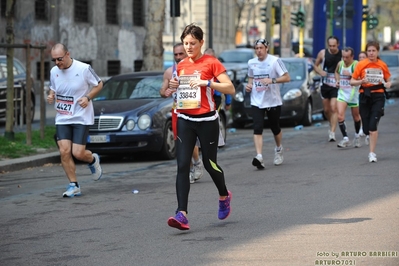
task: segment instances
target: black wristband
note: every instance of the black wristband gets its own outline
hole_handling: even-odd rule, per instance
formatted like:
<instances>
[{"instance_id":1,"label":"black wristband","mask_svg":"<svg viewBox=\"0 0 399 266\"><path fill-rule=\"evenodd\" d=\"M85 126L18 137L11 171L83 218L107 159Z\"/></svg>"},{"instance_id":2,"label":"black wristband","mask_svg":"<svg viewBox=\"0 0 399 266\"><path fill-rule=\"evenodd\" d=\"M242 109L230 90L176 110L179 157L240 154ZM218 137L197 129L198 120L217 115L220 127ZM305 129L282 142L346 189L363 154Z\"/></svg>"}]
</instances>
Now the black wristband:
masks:
<instances>
[{"instance_id":1,"label":"black wristband","mask_svg":"<svg viewBox=\"0 0 399 266\"><path fill-rule=\"evenodd\" d=\"M90 103L91 99L89 96L85 95L85 96L88 100Z\"/></svg>"}]
</instances>

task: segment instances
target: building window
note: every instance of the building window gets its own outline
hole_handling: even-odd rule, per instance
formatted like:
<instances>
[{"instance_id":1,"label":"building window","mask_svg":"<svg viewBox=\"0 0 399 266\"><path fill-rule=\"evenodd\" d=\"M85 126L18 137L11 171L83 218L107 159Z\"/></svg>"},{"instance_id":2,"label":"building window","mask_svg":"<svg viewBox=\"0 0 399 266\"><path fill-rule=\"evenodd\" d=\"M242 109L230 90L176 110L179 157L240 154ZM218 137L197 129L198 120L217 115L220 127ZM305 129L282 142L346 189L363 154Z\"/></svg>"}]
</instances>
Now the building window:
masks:
<instances>
[{"instance_id":1,"label":"building window","mask_svg":"<svg viewBox=\"0 0 399 266\"><path fill-rule=\"evenodd\" d=\"M118 60L111 60L107 62L108 66L107 67L107 75L110 76L114 76L120 74L120 67L121 69L120 61Z\"/></svg>"},{"instance_id":2,"label":"building window","mask_svg":"<svg viewBox=\"0 0 399 266\"><path fill-rule=\"evenodd\" d=\"M75 0L74 3L74 12L75 22L89 22L88 15L88 0Z\"/></svg>"},{"instance_id":3,"label":"building window","mask_svg":"<svg viewBox=\"0 0 399 266\"><path fill-rule=\"evenodd\" d=\"M1 1L0 4L0 9L1 17L6 17L6 4L7 0L0 0Z\"/></svg>"},{"instance_id":4,"label":"building window","mask_svg":"<svg viewBox=\"0 0 399 266\"><path fill-rule=\"evenodd\" d=\"M136 26L144 26L144 22L143 9L144 5L142 0L133 0L133 25Z\"/></svg>"},{"instance_id":5,"label":"building window","mask_svg":"<svg viewBox=\"0 0 399 266\"><path fill-rule=\"evenodd\" d=\"M35 3L35 19L38 20L48 20L47 3L47 1L45 0L36 0Z\"/></svg>"},{"instance_id":6,"label":"building window","mask_svg":"<svg viewBox=\"0 0 399 266\"><path fill-rule=\"evenodd\" d=\"M48 62L44 62L44 80L49 80L50 78L50 63ZM40 60L39 62L36 62L36 80L40 81L41 70L40 66L41 64Z\"/></svg>"},{"instance_id":7,"label":"building window","mask_svg":"<svg viewBox=\"0 0 399 266\"><path fill-rule=\"evenodd\" d=\"M136 72L140 72L142 68L143 62L143 60L135 60L134 63L134 71Z\"/></svg>"},{"instance_id":8,"label":"building window","mask_svg":"<svg viewBox=\"0 0 399 266\"><path fill-rule=\"evenodd\" d=\"M118 1L116 0L107 0L106 3L106 20L108 24L112 24L117 25L118 23L117 9L118 5Z\"/></svg>"}]
</instances>

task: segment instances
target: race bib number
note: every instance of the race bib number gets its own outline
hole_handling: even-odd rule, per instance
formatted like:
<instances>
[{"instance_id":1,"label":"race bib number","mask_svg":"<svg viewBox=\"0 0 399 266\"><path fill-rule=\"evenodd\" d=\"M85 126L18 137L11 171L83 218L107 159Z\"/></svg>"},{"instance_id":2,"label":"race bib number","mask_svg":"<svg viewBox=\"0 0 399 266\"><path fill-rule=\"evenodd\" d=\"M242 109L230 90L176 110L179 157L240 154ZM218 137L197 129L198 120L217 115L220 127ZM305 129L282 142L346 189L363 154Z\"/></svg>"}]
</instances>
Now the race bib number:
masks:
<instances>
[{"instance_id":1,"label":"race bib number","mask_svg":"<svg viewBox=\"0 0 399 266\"><path fill-rule=\"evenodd\" d=\"M340 89L352 89L352 85L351 87L350 82L351 77L349 76L341 76L340 79Z\"/></svg>"},{"instance_id":2,"label":"race bib number","mask_svg":"<svg viewBox=\"0 0 399 266\"><path fill-rule=\"evenodd\" d=\"M268 85L269 84L265 84L260 81L264 78L269 78L269 75L267 74L265 75L254 75L254 78L253 83L255 86L256 91L261 92L259 91L264 91L270 89Z\"/></svg>"},{"instance_id":3,"label":"race bib number","mask_svg":"<svg viewBox=\"0 0 399 266\"><path fill-rule=\"evenodd\" d=\"M197 79L201 78L200 77L199 75L181 75L179 78L179 87L177 88L176 97L176 109L193 109L200 108L201 106L201 88L197 86L198 87L190 87L189 82L190 84L190 80Z\"/></svg>"},{"instance_id":4,"label":"race bib number","mask_svg":"<svg viewBox=\"0 0 399 266\"><path fill-rule=\"evenodd\" d=\"M325 79L324 80L323 82L326 86L327 85L331 87L336 87L336 82L334 73L327 73L327 76L323 78Z\"/></svg>"},{"instance_id":5,"label":"race bib number","mask_svg":"<svg viewBox=\"0 0 399 266\"><path fill-rule=\"evenodd\" d=\"M382 83L384 79L383 72L381 69L367 68L369 69L365 69L366 75L365 77L367 81L371 84L377 85Z\"/></svg>"},{"instance_id":6,"label":"race bib number","mask_svg":"<svg viewBox=\"0 0 399 266\"><path fill-rule=\"evenodd\" d=\"M74 105L74 98L71 96L56 95L56 99L55 108L59 114L68 115L72 116L73 115Z\"/></svg>"}]
</instances>

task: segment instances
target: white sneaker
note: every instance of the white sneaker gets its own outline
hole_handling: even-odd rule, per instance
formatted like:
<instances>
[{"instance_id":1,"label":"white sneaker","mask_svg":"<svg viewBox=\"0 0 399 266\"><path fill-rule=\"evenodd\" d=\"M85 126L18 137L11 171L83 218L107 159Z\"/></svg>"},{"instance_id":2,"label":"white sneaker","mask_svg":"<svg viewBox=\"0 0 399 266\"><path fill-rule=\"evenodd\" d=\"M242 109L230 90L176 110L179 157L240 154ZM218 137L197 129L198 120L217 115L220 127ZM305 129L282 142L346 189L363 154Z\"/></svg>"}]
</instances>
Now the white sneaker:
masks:
<instances>
[{"instance_id":1,"label":"white sneaker","mask_svg":"<svg viewBox=\"0 0 399 266\"><path fill-rule=\"evenodd\" d=\"M370 163L375 162L377 162L377 158L375 153L371 152L370 152L368 156L369 160Z\"/></svg>"},{"instance_id":2,"label":"white sneaker","mask_svg":"<svg viewBox=\"0 0 399 266\"><path fill-rule=\"evenodd\" d=\"M274 165L280 165L282 164L284 160L283 153L283 147L282 145L280 151L277 151L277 147L276 146L275 150Z\"/></svg>"},{"instance_id":3,"label":"white sneaker","mask_svg":"<svg viewBox=\"0 0 399 266\"><path fill-rule=\"evenodd\" d=\"M331 142L335 142L336 141L335 134L333 131L332 133L329 129L329 140L327 141Z\"/></svg>"},{"instance_id":4,"label":"white sneaker","mask_svg":"<svg viewBox=\"0 0 399 266\"><path fill-rule=\"evenodd\" d=\"M353 143L354 147L357 148L361 147L360 138L358 135L357 137L355 136Z\"/></svg>"},{"instance_id":5,"label":"white sneaker","mask_svg":"<svg viewBox=\"0 0 399 266\"><path fill-rule=\"evenodd\" d=\"M348 147L350 146L350 142L348 137L344 137L337 145L337 147L342 148Z\"/></svg>"},{"instance_id":6,"label":"white sneaker","mask_svg":"<svg viewBox=\"0 0 399 266\"><path fill-rule=\"evenodd\" d=\"M367 145L368 147L369 143L369 135L367 135L365 139L365 145Z\"/></svg>"},{"instance_id":7,"label":"white sneaker","mask_svg":"<svg viewBox=\"0 0 399 266\"><path fill-rule=\"evenodd\" d=\"M190 183L191 184L195 183L195 179L194 178L195 172L193 167L192 169L190 169L189 177Z\"/></svg>"},{"instance_id":8,"label":"white sneaker","mask_svg":"<svg viewBox=\"0 0 399 266\"><path fill-rule=\"evenodd\" d=\"M89 164L88 167L90 168L93 178L95 181L99 180L102 176L102 169L100 163L100 158L98 154L94 153L93 154L94 159L95 157L95 162L93 164Z\"/></svg>"},{"instance_id":9,"label":"white sneaker","mask_svg":"<svg viewBox=\"0 0 399 266\"><path fill-rule=\"evenodd\" d=\"M66 190L63 194L63 197L70 197L79 196L81 195L81 191L79 187L76 186L76 184L71 182L68 187L67 192Z\"/></svg>"},{"instance_id":10,"label":"white sneaker","mask_svg":"<svg viewBox=\"0 0 399 266\"><path fill-rule=\"evenodd\" d=\"M202 161L200 158L199 162L195 163L193 163L194 173L194 180L196 181L200 179L203 175L203 166Z\"/></svg>"},{"instance_id":11,"label":"white sneaker","mask_svg":"<svg viewBox=\"0 0 399 266\"><path fill-rule=\"evenodd\" d=\"M259 169L264 169L265 167L263 161L263 157L261 155L257 155L256 158L255 156L252 162L252 165L258 168Z\"/></svg>"},{"instance_id":12,"label":"white sneaker","mask_svg":"<svg viewBox=\"0 0 399 266\"><path fill-rule=\"evenodd\" d=\"M359 131L359 136L361 137L365 137L366 136L362 129L362 126Z\"/></svg>"}]
</instances>

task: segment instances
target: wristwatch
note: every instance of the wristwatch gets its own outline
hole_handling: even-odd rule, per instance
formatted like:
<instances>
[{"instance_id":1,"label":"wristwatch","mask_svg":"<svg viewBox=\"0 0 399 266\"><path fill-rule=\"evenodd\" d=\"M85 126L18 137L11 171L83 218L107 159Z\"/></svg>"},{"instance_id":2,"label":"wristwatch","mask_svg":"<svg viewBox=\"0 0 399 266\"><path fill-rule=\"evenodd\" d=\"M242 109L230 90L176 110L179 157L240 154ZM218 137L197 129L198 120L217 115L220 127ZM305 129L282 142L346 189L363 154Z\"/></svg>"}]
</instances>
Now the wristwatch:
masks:
<instances>
[{"instance_id":1,"label":"wristwatch","mask_svg":"<svg viewBox=\"0 0 399 266\"><path fill-rule=\"evenodd\" d=\"M274 84L278 83L277 82L276 78L272 78L272 83Z\"/></svg>"},{"instance_id":2,"label":"wristwatch","mask_svg":"<svg viewBox=\"0 0 399 266\"><path fill-rule=\"evenodd\" d=\"M91 100L91 98L89 96L85 95L85 96L88 100L89 103Z\"/></svg>"}]
</instances>

